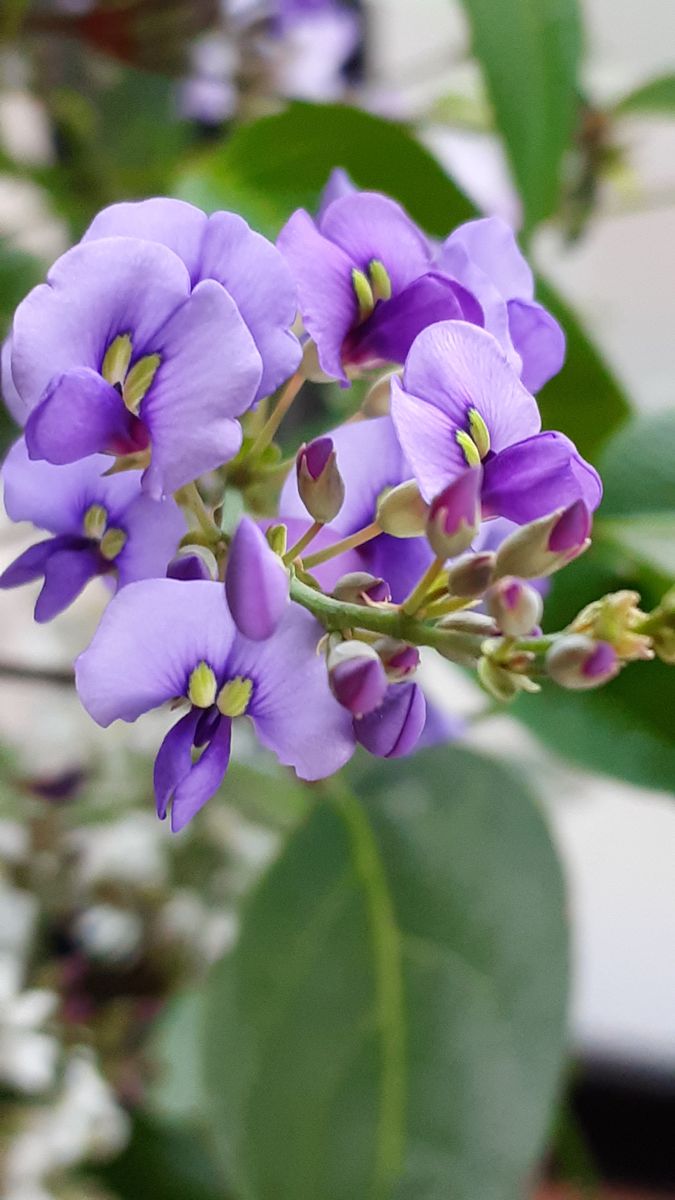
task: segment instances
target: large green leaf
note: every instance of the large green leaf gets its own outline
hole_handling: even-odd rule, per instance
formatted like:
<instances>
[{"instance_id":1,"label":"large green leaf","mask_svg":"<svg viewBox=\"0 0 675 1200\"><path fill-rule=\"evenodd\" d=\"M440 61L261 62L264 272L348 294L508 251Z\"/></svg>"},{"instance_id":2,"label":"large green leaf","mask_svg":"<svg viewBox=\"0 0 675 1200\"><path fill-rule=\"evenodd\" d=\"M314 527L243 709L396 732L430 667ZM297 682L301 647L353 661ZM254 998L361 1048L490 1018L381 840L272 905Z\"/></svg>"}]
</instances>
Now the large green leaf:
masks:
<instances>
[{"instance_id":1,"label":"large green leaf","mask_svg":"<svg viewBox=\"0 0 675 1200\"><path fill-rule=\"evenodd\" d=\"M337 782L327 790L253 895L244 914L239 946L212 975L205 1038L207 1080L213 1125L238 1200L475 1200L513 1200L543 1144L563 1054L566 984L566 934L561 876L541 813L516 778L497 765L457 749L443 748L404 762L375 765L357 782L361 800Z\"/></svg>"},{"instance_id":2,"label":"large green leaf","mask_svg":"<svg viewBox=\"0 0 675 1200\"><path fill-rule=\"evenodd\" d=\"M530 229L555 211L559 200L563 155L570 142L578 108L577 77L581 51L581 23L577 0L470 0L462 0L471 26L474 51L481 65L494 109L497 127L502 135L524 204L526 228Z\"/></svg>"},{"instance_id":3,"label":"large green leaf","mask_svg":"<svg viewBox=\"0 0 675 1200\"><path fill-rule=\"evenodd\" d=\"M573 440L583 454L593 459L606 439L627 420L631 410L627 397L596 349L584 332L574 313L544 280L538 282L538 298L552 311L565 331L567 346L566 360L562 371L545 385L538 398L545 427L562 430Z\"/></svg>"},{"instance_id":4,"label":"large green leaf","mask_svg":"<svg viewBox=\"0 0 675 1200\"><path fill-rule=\"evenodd\" d=\"M637 418L620 431L608 445L599 463L605 486L605 495L594 533L593 551L557 576L552 596L547 600L546 613L549 628L561 628L588 602L620 587L641 591L645 608L654 606L675 577L675 414L669 413ZM547 685L539 696L523 698L516 707L518 715L558 752L586 766L637 784L670 790L675 788L675 728L672 717L675 706L675 670L659 662L630 664L610 686L588 693L570 693Z\"/></svg>"},{"instance_id":5,"label":"large green leaf","mask_svg":"<svg viewBox=\"0 0 675 1200\"><path fill-rule=\"evenodd\" d=\"M620 115L636 113L658 113L669 115L675 114L675 74L667 74L652 80L623 96L613 107L612 111L614 115Z\"/></svg>"},{"instance_id":6,"label":"large green leaf","mask_svg":"<svg viewBox=\"0 0 675 1200\"><path fill-rule=\"evenodd\" d=\"M267 234L274 235L297 206L313 208L331 170L338 165L346 169L360 187L384 190L401 202L430 233L445 237L454 225L472 216L472 207L439 165L403 126L346 106L294 103L281 113L258 120L237 130L231 138L190 165L178 182L179 194L206 208L237 207Z\"/></svg>"},{"instance_id":7,"label":"large green leaf","mask_svg":"<svg viewBox=\"0 0 675 1200\"><path fill-rule=\"evenodd\" d=\"M96 1176L121 1200L192 1200L232 1200L209 1153L205 1139L189 1126L169 1123L164 1124L137 1116L134 1121L130 1142L122 1155L96 1172Z\"/></svg>"}]
</instances>

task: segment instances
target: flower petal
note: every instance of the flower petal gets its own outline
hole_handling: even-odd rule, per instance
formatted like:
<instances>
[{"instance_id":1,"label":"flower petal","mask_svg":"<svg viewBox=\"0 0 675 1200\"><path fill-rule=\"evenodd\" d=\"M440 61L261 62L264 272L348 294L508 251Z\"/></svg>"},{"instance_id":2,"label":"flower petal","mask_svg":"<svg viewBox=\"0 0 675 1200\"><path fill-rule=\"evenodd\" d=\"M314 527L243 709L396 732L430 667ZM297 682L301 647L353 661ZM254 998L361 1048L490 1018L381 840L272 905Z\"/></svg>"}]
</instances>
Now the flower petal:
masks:
<instances>
[{"instance_id":1,"label":"flower petal","mask_svg":"<svg viewBox=\"0 0 675 1200\"><path fill-rule=\"evenodd\" d=\"M278 627L288 603L289 591L289 576L278 555L273 552L264 534L250 517L244 516L239 523L230 546L225 577L225 591L230 611L239 631L248 638L257 641L270 637Z\"/></svg>"},{"instance_id":2,"label":"flower petal","mask_svg":"<svg viewBox=\"0 0 675 1200\"><path fill-rule=\"evenodd\" d=\"M451 417L434 404L404 390L395 376L391 385L391 417L400 443L424 498L429 502L453 479L463 472L467 465L464 454L455 437L457 427Z\"/></svg>"},{"instance_id":3,"label":"flower petal","mask_svg":"<svg viewBox=\"0 0 675 1200\"><path fill-rule=\"evenodd\" d=\"M219 675L223 672L234 637L234 626L224 600L222 584L161 579L133 583L119 591L108 607L90 645L79 657L76 664L76 682L83 705L98 724L106 726L116 719L129 721L175 697L186 695L190 672L203 660Z\"/></svg>"},{"instance_id":4,"label":"flower petal","mask_svg":"<svg viewBox=\"0 0 675 1200\"><path fill-rule=\"evenodd\" d=\"M147 447L147 435L140 422L126 409L118 392L100 374L89 368L75 368L53 379L43 400L32 410L26 425L26 443L31 459L43 459L55 465L67 465L102 451L112 454L125 454Z\"/></svg>"},{"instance_id":5,"label":"flower petal","mask_svg":"<svg viewBox=\"0 0 675 1200\"><path fill-rule=\"evenodd\" d=\"M354 728L357 739L372 755L385 758L394 758L404 756L412 751L423 733L426 717L426 704L424 694L418 684L390 685L386 698L379 708L354 722Z\"/></svg>"},{"instance_id":6,"label":"flower petal","mask_svg":"<svg viewBox=\"0 0 675 1200\"><path fill-rule=\"evenodd\" d=\"M373 364L380 362L403 363L416 337L427 326L444 320L475 319L479 325L483 322L482 311L471 295L457 283L441 275L429 273L416 279L390 300L378 304L370 318L351 332L346 341L344 349L344 360L358 365Z\"/></svg>"},{"instance_id":7,"label":"flower petal","mask_svg":"<svg viewBox=\"0 0 675 1200\"><path fill-rule=\"evenodd\" d=\"M530 522L581 499L592 512L596 509L602 497L601 481L595 469L580 456L573 443L562 432L546 431L508 448L485 463L483 493L483 511L485 516L501 516L520 524Z\"/></svg>"},{"instance_id":8,"label":"flower petal","mask_svg":"<svg viewBox=\"0 0 675 1200\"><path fill-rule=\"evenodd\" d=\"M299 305L306 331L316 344L319 362L325 373L346 383L347 379L342 364L342 345L347 334L358 321L358 305L351 278L352 262L345 252L321 235L307 211L297 210L279 233L277 244L288 263L298 291Z\"/></svg>"},{"instance_id":9,"label":"flower petal","mask_svg":"<svg viewBox=\"0 0 675 1200\"><path fill-rule=\"evenodd\" d=\"M115 560L120 587L139 580L164 577L169 561L175 554L179 542L186 530L185 518L173 500L156 501L140 493L125 512L119 524L127 535L127 540L122 550ZM116 480L124 476L112 476Z\"/></svg>"},{"instance_id":10,"label":"flower petal","mask_svg":"<svg viewBox=\"0 0 675 1200\"><path fill-rule=\"evenodd\" d=\"M184 263L188 271L193 285L200 279L200 266L202 243L208 218L202 210L186 202L166 197L157 197L141 201L116 203L105 208L96 215L82 238L82 243L112 237L132 237L164 245L175 253Z\"/></svg>"},{"instance_id":11,"label":"flower petal","mask_svg":"<svg viewBox=\"0 0 675 1200\"><path fill-rule=\"evenodd\" d=\"M519 248L512 228L502 217L492 216L467 222L457 228L446 241L445 247L461 246L471 262L481 269L497 288L505 300L515 299L532 300L534 292L534 283L531 269Z\"/></svg>"},{"instance_id":12,"label":"flower petal","mask_svg":"<svg viewBox=\"0 0 675 1200\"><path fill-rule=\"evenodd\" d=\"M335 200L326 210L321 218L320 229L322 235L344 251L352 266L366 273L372 260L380 260L387 270L394 295L429 269L431 257L429 241L399 204L387 197L374 192L356 192Z\"/></svg>"},{"instance_id":13,"label":"flower petal","mask_svg":"<svg viewBox=\"0 0 675 1200\"><path fill-rule=\"evenodd\" d=\"M11 373L22 401L31 409L39 402L52 379L73 368L85 367L99 373L107 347L120 334L131 333L136 357L154 352L153 335L190 293L190 278L182 260L162 245L130 238L108 238L79 244L58 259L47 276L47 283L37 286L17 308L12 329Z\"/></svg>"},{"instance_id":14,"label":"flower petal","mask_svg":"<svg viewBox=\"0 0 675 1200\"><path fill-rule=\"evenodd\" d=\"M73 539L67 536L61 536L44 540L30 547L19 555L0 575L0 588L7 589L22 586L39 578L44 575L47 563L52 554L61 549L72 548Z\"/></svg>"},{"instance_id":15,"label":"flower petal","mask_svg":"<svg viewBox=\"0 0 675 1200\"><path fill-rule=\"evenodd\" d=\"M18 392L14 381L11 369L12 343L10 334L3 343L0 352L1 388L2 398L7 408L19 425L24 424L28 414L28 409Z\"/></svg>"},{"instance_id":16,"label":"flower petal","mask_svg":"<svg viewBox=\"0 0 675 1200\"><path fill-rule=\"evenodd\" d=\"M166 816L171 798L176 788L186 777L192 768L192 750L196 727L201 715L200 710L192 708L169 730L162 742L154 763L153 779L157 814L163 820Z\"/></svg>"},{"instance_id":17,"label":"flower petal","mask_svg":"<svg viewBox=\"0 0 675 1200\"><path fill-rule=\"evenodd\" d=\"M235 418L251 406L255 398L262 371L260 356L233 299L218 283L208 280L197 285L189 299L169 320L155 339L155 350L160 355L161 363L152 386L141 407L141 415L152 435L152 461L144 476L144 486L155 499L174 491L206 471L214 469L234 456L241 445L242 431Z\"/></svg>"},{"instance_id":18,"label":"flower petal","mask_svg":"<svg viewBox=\"0 0 675 1200\"><path fill-rule=\"evenodd\" d=\"M37 622L44 623L52 619L70 605L91 579L101 572L101 560L96 548L88 546L84 548L65 548L52 553L45 562L44 583L35 607L34 615Z\"/></svg>"},{"instance_id":19,"label":"flower petal","mask_svg":"<svg viewBox=\"0 0 675 1200\"><path fill-rule=\"evenodd\" d=\"M231 744L231 720L221 718L205 750L186 776L179 782L174 791L171 809L171 830L175 833L180 831L215 793L222 782L229 764Z\"/></svg>"},{"instance_id":20,"label":"flower petal","mask_svg":"<svg viewBox=\"0 0 675 1200\"><path fill-rule=\"evenodd\" d=\"M229 677L241 675L253 680L254 686L249 712L260 741L277 755L282 763L293 767L300 778L313 780L333 774L351 757L354 747L351 716L338 703L330 692L324 658L315 652L323 631L311 615L296 605L291 605L275 635L267 641L254 643L240 636L236 638L227 668Z\"/></svg>"},{"instance_id":21,"label":"flower petal","mask_svg":"<svg viewBox=\"0 0 675 1200\"><path fill-rule=\"evenodd\" d=\"M512 340L522 362L521 378L524 386L532 393L538 392L546 382L560 371L564 363L566 346L563 330L553 316L540 304L516 299L508 302L509 322Z\"/></svg>"}]
</instances>

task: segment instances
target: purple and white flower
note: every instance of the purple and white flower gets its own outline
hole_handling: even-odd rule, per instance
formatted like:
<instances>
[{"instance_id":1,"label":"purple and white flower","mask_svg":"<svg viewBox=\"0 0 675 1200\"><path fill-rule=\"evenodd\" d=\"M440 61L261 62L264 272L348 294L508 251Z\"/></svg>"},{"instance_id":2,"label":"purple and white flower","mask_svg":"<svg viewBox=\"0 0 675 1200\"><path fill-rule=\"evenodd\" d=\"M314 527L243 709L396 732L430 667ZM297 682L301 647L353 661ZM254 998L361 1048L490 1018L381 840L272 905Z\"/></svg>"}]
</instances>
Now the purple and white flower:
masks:
<instances>
[{"instance_id":1,"label":"purple and white flower","mask_svg":"<svg viewBox=\"0 0 675 1200\"><path fill-rule=\"evenodd\" d=\"M253 643L238 633L225 602L222 585L215 582L184 582L168 579L138 583L122 590L108 608L88 649L77 659L76 678L79 695L89 714L103 727L118 719L130 722L171 700L183 699L190 707L165 737L156 759L154 777L158 815L165 818L170 806L172 828L179 831L219 788L229 764L232 719L245 715L252 720L258 739L303 779L314 780L333 774L351 757L354 746L351 715L330 694L324 660L315 652L322 630L305 610L290 605L273 638ZM193 750L202 752L193 762Z\"/></svg>"},{"instance_id":2,"label":"purple and white flower","mask_svg":"<svg viewBox=\"0 0 675 1200\"><path fill-rule=\"evenodd\" d=\"M155 502L141 492L139 471L103 476L108 460L97 454L65 467L29 460L24 440L19 440L9 453L3 467L5 509L13 521L28 521L53 535L24 551L0 576L0 588L13 588L43 577L44 583L35 607L35 620L46 622L68 607L91 579L102 575L120 587L138 580L163 576L185 528L185 521L174 501Z\"/></svg>"}]
</instances>

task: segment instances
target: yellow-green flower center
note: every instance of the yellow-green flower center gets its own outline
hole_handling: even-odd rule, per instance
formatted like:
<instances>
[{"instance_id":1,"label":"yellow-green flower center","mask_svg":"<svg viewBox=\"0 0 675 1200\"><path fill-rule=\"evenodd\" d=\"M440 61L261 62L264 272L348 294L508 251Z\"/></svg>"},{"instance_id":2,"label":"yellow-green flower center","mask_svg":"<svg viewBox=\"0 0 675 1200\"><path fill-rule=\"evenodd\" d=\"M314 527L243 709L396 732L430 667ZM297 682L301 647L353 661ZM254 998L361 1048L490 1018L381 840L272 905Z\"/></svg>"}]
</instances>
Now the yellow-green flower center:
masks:
<instances>
[{"instance_id":1,"label":"yellow-green flower center","mask_svg":"<svg viewBox=\"0 0 675 1200\"><path fill-rule=\"evenodd\" d=\"M99 504L93 504L86 511L83 521L83 529L85 536L99 542L99 549L103 557L110 562L117 558L126 544L128 535L124 530L114 527L108 527L109 514L104 506Z\"/></svg>"},{"instance_id":2,"label":"yellow-green flower center","mask_svg":"<svg viewBox=\"0 0 675 1200\"><path fill-rule=\"evenodd\" d=\"M201 661L191 673L188 686L188 697L193 706L200 708L209 708L215 703L217 692L217 681L213 670L205 661Z\"/></svg>"},{"instance_id":3,"label":"yellow-green flower center","mask_svg":"<svg viewBox=\"0 0 675 1200\"><path fill-rule=\"evenodd\" d=\"M468 465L472 467L479 466L487 456L491 449L490 433L482 415L474 407L468 410L469 431L459 430L455 433L456 440L463 452Z\"/></svg>"},{"instance_id":4,"label":"yellow-green flower center","mask_svg":"<svg viewBox=\"0 0 675 1200\"><path fill-rule=\"evenodd\" d=\"M217 707L223 716L234 718L245 714L249 706L254 685L250 679L239 676L227 682L223 687L217 697Z\"/></svg>"},{"instance_id":5,"label":"yellow-green flower center","mask_svg":"<svg viewBox=\"0 0 675 1200\"><path fill-rule=\"evenodd\" d=\"M390 277L384 264L380 260L374 259L368 265L367 273L356 268L352 269L352 281L359 308L359 319L364 322L372 313L378 301L390 299L392 294L392 286Z\"/></svg>"},{"instance_id":6,"label":"yellow-green flower center","mask_svg":"<svg viewBox=\"0 0 675 1200\"><path fill-rule=\"evenodd\" d=\"M131 366L133 351L133 344L130 334L122 334L115 338L106 351L100 372L106 380L120 391L125 405L129 411L136 415L143 399L151 386L161 362L160 356L156 354L147 355L139 359Z\"/></svg>"}]
</instances>

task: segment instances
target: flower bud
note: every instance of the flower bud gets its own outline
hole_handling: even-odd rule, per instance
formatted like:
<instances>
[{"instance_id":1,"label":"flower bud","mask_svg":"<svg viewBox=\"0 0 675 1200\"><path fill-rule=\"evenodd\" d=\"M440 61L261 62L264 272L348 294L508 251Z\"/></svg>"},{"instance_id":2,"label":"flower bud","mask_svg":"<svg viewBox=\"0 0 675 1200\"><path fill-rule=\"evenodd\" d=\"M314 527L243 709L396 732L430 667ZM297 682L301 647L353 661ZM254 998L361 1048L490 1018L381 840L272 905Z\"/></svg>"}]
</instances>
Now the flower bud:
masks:
<instances>
[{"instance_id":1,"label":"flower bud","mask_svg":"<svg viewBox=\"0 0 675 1200\"><path fill-rule=\"evenodd\" d=\"M362 717L376 709L382 702L387 691L388 683L384 667L376 651L368 644L354 640L339 642L330 649L327 659L329 682L335 698L356 717Z\"/></svg>"},{"instance_id":2,"label":"flower bud","mask_svg":"<svg viewBox=\"0 0 675 1200\"><path fill-rule=\"evenodd\" d=\"M403 641L385 637L378 640L374 643L374 647L383 663L388 679L393 683L406 679L416 672L419 665L420 657L418 648Z\"/></svg>"},{"instance_id":3,"label":"flower bud","mask_svg":"<svg viewBox=\"0 0 675 1200\"><path fill-rule=\"evenodd\" d=\"M436 556L443 559L453 557L467 549L477 532L480 524L480 498L482 471L480 467L471 467L462 473L435 498L430 506L426 528L427 538Z\"/></svg>"},{"instance_id":4,"label":"flower bud","mask_svg":"<svg viewBox=\"0 0 675 1200\"><path fill-rule=\"evenodd\" d=\"M565 509L559 509L538 520L521 527L505 539L497 551L496 562L496 572L498 576L511 575L526 579L545 577L562 568L586 550L590 544L591 514L582 500L578 500Z\"/></svg>"},{"instance_id":5,"label":"flower bud","mask_svg":"<svg viewBox=\"0 0 675 1200\"><path fill-rule=\"evenodd\" d=\"M585 607L578 615L569 627L570 632L584 634L596 640L605 641L612 645L623 661L648 660L654 657L651 637L636 631L648 618L638 607L640 596L634 591L622 590L607 595Z\"/></svg>"},{"instance_id":6,"label":"flower bud","mask_svg":"<svg viewBox=\"0 0 675 1200\"><path fill-rule=\"evenodd\" d=\"M244 516L237 527L229 551L225 579L225 592L232 617L241 634L255 641L265 640L274 633L284 614L289 594L289 579L288 572L279 558L271 549L264 534L250 517Z\"/></svg>"},{"instance_id":7,"label":"flower bud","mask_svg":"<svg viewBox=\"0 0 675 1200\"><path fill-rule=\"evenodd\" d=\"M343 481L337 466L336 455L332 439L328 437L322 437L300 447L296 460L297 482L300 496L305 507L314 520L326 524L333 520L339 512L343 504L345 491Z\"/></svg>"},{"instance_id":8,"label":"flower bud","mask_svg":"<svg viewBox=\"0 0 675 1200\"><path fill-rule=\"evenodd\" d=\"M479 660L477 670L479 680L486 691L495 699L502 703L506 703L514 699L520 690L519 683L519 677L504 666L494 661L490 657L484 656Z\"/></svg>"},{"instance_id":9,"label":"flower bud","mask_svg":"<svg viewBox=\"0 0 675 1200\"><path fill-rule=\"evenodd\" d=\"M395 758L411 753L424 730L426 718L426 703L423 692L416 683L389 686L382 704L376 710L354 721L354 731L357 741L376 757Z\"/></svg>"},{"instance_id":10,"label":"flower bud","mask_svg":"<svg viewBox=\"0 0 675 1200\"><path fill-rule=\"evenodd\" d=\"M494 552L482 552L475 554L468 554L461 557L448 569L448 592L453 596L466 599L474 599L482 596L490 584L494 574L496 558Z\"/></svg>"},{"instance_id":11,"label":"flower bud","mask_svg":"<svg viewBox=\"0 0 675 1200\"><path fill-rule=\"evenodd\" d=\"M543 602L540 593L521 580L510 576L505 576L496 582L487 592L485 600L488 613L492 616L501 632L508 637L521 637L529 633L539 624L543 611Z\"/></svg>"},{"instance_id":12,"label":"flower bud","mask_svg":"<svg viewBox=\"0 0 675 1200\"><path fill-rule=\"evenodd\" d=\"M606 642L596 641L582 634L571 634L559 638L547 653L545 662L548 675L562 687L575 690L586 690L600 686L611 680L620 670L620 661L615 648Z\"/></svg>"},{"instance_id":13,"label":"flower bud","mask_svg":"<svg viewBox=\"0 0 675 1200\"><path fill-rule=\"evenodd\" d=\"M345 603L365 604L369 602L376 603L387 603L391 601L391 593L389 585L385 580L371 575L366 572L352 572L346 574L339 579L332 592L333 597Z\"/></svg>"},{"instance_id":14,"label":"flower bud","mask_svg":"<svg viewBox=\"0 0 675 1200\"><path fill-rule=\"evenodd\" d=\"M483 646L486 638L497 636L498 631L494 621L485 614L468 611L464 611L447 615L437 623L437 628L448 636L436 642L436 649L440 655L470 669L474 669L483 652Z\"/></svg>"},{"instance_id":15,"label":"flower bud","mask_svg":"<svg viewBox=\"0 0 675 1200\"><path fill-rule=\"evenodd\" d=\"M422 498L416 481L410 480L386 491L380 498L377 505L376 520L383 532L398 538L408 538L424 535L429 512L429 507Z\"/></svg>"},{"instance_id":16,"label":"flower bud","mask_svg":"<svg viewBox=\"0 0 675 1200\"><path fill-rule=\"evenodd\" d=\"M665 663L671 665L675 664L675 588L671 588L662 599L660 603L649 615L645 623L648 627L655 653Z\"/></svg>"},{"instance_id":17,"label":"flower bud","mask_svg":"<svg viewBox=\"0 0 675 1200\"><path fill-rule=\"evenodd\" d=\"M216 560L213 554L208 548L197 545L186 545L180 549L167 567L167 577L184 581L203 580L211 581L217 579L218 571Z\"/></svg>"}]
</instances>

